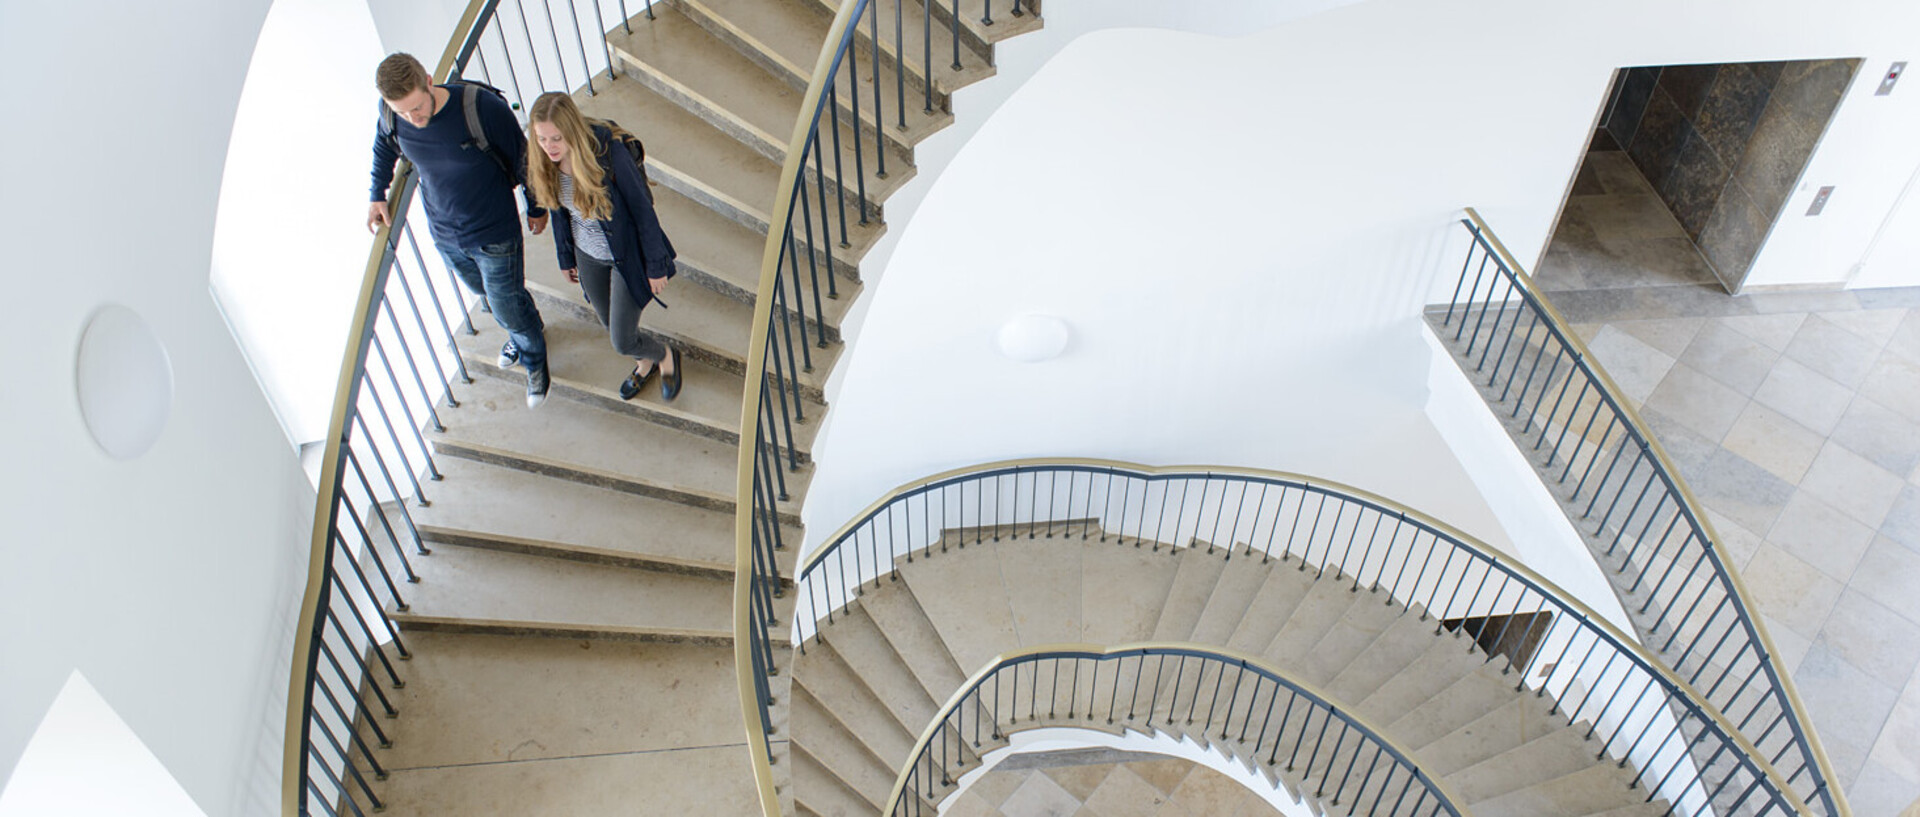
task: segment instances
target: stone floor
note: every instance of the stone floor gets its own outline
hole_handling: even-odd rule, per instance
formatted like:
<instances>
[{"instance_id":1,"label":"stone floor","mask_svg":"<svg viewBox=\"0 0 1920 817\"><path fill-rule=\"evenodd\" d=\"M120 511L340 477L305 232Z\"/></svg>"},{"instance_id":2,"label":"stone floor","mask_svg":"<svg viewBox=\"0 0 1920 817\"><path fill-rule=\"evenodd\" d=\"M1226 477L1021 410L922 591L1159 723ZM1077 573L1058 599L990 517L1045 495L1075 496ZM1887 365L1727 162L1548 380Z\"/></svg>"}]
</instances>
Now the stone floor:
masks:
<instances>
[{"instance_id":1,"label":"stone floor","mask_svg":"<svg viewBox=\"0 0 1920 817\"><path fill-rule=\"evenodd\" d=\"M972 784L942 812L945 817L1251 817L1271 817L1280 813L1255 793L1223 774L1180 758L1103 749L1090 749L1015 755Z\"/></svg>"},{"instance_id":2,"label":"stone floor","mask_svg":"<svg viewBox=\"0 0 1920 817\"><path fill-rule=\"evenodd\" d=\"M1535 279L1589 345L1675 459L1734 559L1805 701L1856 815L1920 814L1920 320L1920 288L1729 296L1624 153L1591 152Z\"/></svg>"}]
</instances>

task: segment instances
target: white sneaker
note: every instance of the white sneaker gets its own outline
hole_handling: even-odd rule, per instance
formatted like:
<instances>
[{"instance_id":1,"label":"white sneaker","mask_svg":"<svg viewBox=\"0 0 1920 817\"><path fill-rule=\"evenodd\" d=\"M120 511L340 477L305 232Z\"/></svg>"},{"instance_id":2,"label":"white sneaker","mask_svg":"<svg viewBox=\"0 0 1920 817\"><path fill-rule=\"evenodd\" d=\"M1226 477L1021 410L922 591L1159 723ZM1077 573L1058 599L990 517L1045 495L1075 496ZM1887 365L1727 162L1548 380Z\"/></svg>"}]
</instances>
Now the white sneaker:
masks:
<instances>
[{"instance_id":1,"label":"white sneaker","mask_svg":"<svg viewBox=\"0 0 1920 817\"><path fill-rule=\"evenodd\" d=\"M530 369L527 376L527 388L526 401L529 408L537 408L547 399L550 385L549 373L546 366L542 365L536 369Z\"/></svg>"}]
</instances>

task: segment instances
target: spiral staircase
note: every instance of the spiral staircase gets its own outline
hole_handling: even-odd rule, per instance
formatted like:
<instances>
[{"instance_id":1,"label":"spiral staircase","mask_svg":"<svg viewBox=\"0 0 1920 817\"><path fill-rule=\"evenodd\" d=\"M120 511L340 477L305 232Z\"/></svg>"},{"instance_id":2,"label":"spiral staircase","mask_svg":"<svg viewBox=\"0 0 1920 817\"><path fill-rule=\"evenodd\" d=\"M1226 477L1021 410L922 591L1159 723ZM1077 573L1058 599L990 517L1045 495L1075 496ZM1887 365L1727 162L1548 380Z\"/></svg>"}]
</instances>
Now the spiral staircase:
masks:
<instances>
[{"instance_id":1,"label":"spiral staircase","mask_svg":"<svg viewBox=\"0 0 1920 817\"><path fill-rule=\"evenodd\" d=\"M603 26L571 0L571 25L611 32L548 67L588 115L612 119L643 135L658 213L678 249L681 275L641 323L684 355L685 389L669 404L653 388L622 402L616 386L630 368L554 262L550 236L528 238L526 277L547 324L553 400L530 412L521 401L521 374L494 361L504 336L479 304L439 291L411 228L382 231L342 379L289 716L286 814L810 814L930 813L1019 730L1049 726L1155 733L1193 742L1245 764L1323 814L1646 815L1683 813L1632 751L1558 698L1579 688L1537 682L1519 648L1383 590L1383 564L1317 565L1234 541L1114 535L1085 519L991 542L975 527L939 528L940 553L876 553L846 605L802 605L796 543L829 376L842 349L840 322L861 291L861 260L886 229L885 200L914 176L914 145L954 120L953 91L993 76L993 44L1041 26L1038 4L987 4L985 17L942 0L872 3L857 19L831 0L671 0ZM1252 666L1372 731L1376 764L1390 747L1429 783L1424 799L1389 799L1371 780L1310 779L1279 758L1304 747L1304 733L1245 741L1248 723L1194 716L1202 690L1227 676L1218 668L1172 681L1167 699L1122 717L1116 706L1007 721L966 696L970 679L1013 651L1177 644ZM1681 789L1695 808L1766 815L1800 810L1777 776L1710 713L1681 706L1685 685L1664 681L1669 710L1693 742L1664 761L1710 745L1722 789ZM523 4L476 0L442 63L517 91L555 78L515 76L514 52L544 50ZM987 719L991 738L943 756L936 782L907 786L908 773L957 705ZM1306 771L1357 759L1358 743L1306 751Z\"/></svg>"}]
</instances>

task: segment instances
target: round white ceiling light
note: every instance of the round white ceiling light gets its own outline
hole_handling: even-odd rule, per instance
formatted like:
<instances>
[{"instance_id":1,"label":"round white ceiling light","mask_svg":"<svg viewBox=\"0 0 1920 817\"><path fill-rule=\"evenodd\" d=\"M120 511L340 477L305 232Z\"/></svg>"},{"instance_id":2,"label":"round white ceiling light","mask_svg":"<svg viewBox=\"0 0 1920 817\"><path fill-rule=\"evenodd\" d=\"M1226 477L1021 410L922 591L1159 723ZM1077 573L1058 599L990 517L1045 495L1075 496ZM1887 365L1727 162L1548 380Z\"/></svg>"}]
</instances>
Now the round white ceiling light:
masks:
<instances>
[{"instance_id":1,"label":"round white ceiling light","mask_svg":"<svg viewBox=\"0 0 1920 817\"><path fill-rule=\"evenodd\" d=\"M116 459L129 460L144 454L158 438L170 414L174 382L166 349L147 322L131 309L117 304L106 304L92 315L81 334L76 369L76 386L82 416L90 434L106 453Z\"/></svg>"},{"instance_id":2,"label":"round white ceiling light","mask_svg":"<svg viewBox=\"0 0 1920 817\"><path fill-rule=\"evenodd\" d=\"M1017 361L1032 363L1046 360L1057 356L1065 350L1069 342L1071 333L1067 324L1059 318L1047 315L1028 314L1016 317L1006 322L997 333L997 345L1002 354Z\"/></svg>"}]
</instances>

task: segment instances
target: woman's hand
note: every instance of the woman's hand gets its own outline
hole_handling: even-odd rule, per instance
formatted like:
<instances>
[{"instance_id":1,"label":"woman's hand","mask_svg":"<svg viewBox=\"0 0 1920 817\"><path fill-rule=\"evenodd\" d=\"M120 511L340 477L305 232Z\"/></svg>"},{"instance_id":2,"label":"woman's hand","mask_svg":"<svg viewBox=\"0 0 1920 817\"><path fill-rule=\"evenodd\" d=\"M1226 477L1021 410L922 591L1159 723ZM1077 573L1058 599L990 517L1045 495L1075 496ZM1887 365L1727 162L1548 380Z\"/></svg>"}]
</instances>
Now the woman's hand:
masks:
<instances>
[{"instance_id":1,"label":"woman's hand","mask_svg":"<svg viewBox=\"0 0 1920 817\"><path fill-rule=\"evenodd\" d=\"M570 283L579 284L579 278L577 268L563 270L563 273Z\"/></svg>"},{"instance_id":2,"label":"woman's hand","mask_svg":"<svg viewBox=\"0 0 1920 817\"><path fill-rule=\"evenodd\" d=\"M653 295L659 295L663 294L669 279L664 276L659 278L648 278L650 290Z\"/></svg>"}]
</instances>

